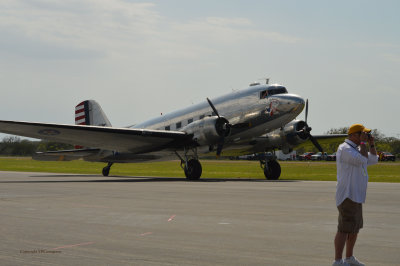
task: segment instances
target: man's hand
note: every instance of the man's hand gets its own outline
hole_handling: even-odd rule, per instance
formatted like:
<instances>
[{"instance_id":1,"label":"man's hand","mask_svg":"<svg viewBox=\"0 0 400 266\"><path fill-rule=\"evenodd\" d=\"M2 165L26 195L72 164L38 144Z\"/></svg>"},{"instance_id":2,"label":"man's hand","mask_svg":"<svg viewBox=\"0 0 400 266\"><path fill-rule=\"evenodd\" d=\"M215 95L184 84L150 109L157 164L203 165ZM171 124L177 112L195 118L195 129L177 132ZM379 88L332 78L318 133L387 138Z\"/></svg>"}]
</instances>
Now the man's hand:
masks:
<instances>
[{"instance_id":1,"label":"man's hand","mask_svg":"<svg viewBox=\"0 0 400 266\"><path fill-rule=\"evenodd\" d=\"M377 155L376 147L375 146L374 138L371 134L368 140L369 145L370 149L370 153L374 155Z\"/></svg>"},{"instance_id":2,"label":"man's hand","mask_svg":"<svg viewBox=\"0 0 400 266\"><path fill-rule=\"evenodd\" d=\"M361 132L360 139L361 143L360 144L360 151L361 155L362 155L368 159L368 153L367 148L365 144L368 140L368 136L367 133L363 132Z\"/></svg>"},{"instance_id":3,"label":"man's hand","mask_svg":"<svg viewBox=\"0 0 400 266\"><path fill-rule=\"evenodd\" d=\"M370 146L373 145L375 145L374 140L374 138L371 134L369 138L368 137L368 142Z\"/></svg>"},{"instance_id":4,"label":"man's hand","mask_svg":"<svg viewBox=\"0 0 400 266\"><path fill-rule=\"evenodd\" d=\"M368 135L366 132L361 132L360 139L360 141L365 142L367 142L369 140Z\"/></svg>"}]
</instances>

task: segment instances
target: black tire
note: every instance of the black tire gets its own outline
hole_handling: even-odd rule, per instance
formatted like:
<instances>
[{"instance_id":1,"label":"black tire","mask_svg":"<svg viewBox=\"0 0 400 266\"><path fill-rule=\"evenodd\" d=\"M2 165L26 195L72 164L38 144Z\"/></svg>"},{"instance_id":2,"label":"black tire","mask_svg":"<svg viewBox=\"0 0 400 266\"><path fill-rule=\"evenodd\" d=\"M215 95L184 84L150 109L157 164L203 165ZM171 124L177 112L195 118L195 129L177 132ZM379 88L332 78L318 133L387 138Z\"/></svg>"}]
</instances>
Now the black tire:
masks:
<instances>
[{"instance_id":1,"label":"black tire","mask_svg":"<svg viewBox=\"0 0 400 266\"><path fill-rule=\"evenodd\" d=\"M271 160L273 161L268 161L266 166L264 169L264 174L267 180L278 180L281 174L281 169L280 164L275 160Z\"/></svg>"},{"instance_id":2,"label":"black tire","mask_svg":"<svg viewBox=\"0 0 400 266\"><path fill-rule=\"evenodd\" d=\"M202 172L202 167L199 161L195 159L190 159L184 169L185 175L188 180L196 180L200 179Z\"/></svg>"},{"instance_id":3,"label":"black tire","mask_svg":"<svg viewBox=\"0 0 400 266\"><path fill-rule=\"evenodd\" d=\"M106 166L106 167L103 168L102 171L103 176L108 176L110 171L110 168Z\"/></svg>"}]
</instances>

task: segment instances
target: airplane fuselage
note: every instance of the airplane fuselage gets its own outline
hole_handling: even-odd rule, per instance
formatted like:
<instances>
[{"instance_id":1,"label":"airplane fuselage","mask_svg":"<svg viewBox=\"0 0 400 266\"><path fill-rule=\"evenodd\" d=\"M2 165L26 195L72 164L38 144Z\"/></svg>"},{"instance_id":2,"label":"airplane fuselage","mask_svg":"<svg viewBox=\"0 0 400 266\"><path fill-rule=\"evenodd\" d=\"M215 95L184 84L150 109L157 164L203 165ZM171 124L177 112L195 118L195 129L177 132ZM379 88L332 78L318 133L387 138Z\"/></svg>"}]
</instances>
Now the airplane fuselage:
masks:
<instances>
[{"instance_id":1,"label":"airplane fuselage","mask_svg":"<svg viewBox=\"0 0 400 266\"><path fill-rule=\"evenodd\" d=\"M227 119L230 124L243 126L233 128L231 133L226 140L228 147L231 142L237 143L248 140L272 131L285 125L297 117L303 110L305 103L303 98L294 94L288 94L286 88L277 84L269 85L255 85L243 90L235 91L211 100L221 116ZM162 130L185 131L188 125L205 117L211 116L215 116L212 109L205 100L204 102L170 113L161 116L133 126L131 128L142 128Z\"/></svg>"}]
</instances>

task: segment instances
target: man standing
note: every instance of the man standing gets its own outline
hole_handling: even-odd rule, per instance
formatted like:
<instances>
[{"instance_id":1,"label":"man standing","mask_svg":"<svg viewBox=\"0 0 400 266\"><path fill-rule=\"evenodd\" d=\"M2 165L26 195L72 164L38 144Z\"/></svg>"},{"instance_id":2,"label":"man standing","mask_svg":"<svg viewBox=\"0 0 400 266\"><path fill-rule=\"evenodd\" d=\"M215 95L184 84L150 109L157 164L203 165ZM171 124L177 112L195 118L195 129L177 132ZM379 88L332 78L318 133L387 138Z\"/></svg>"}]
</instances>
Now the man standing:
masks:
<instances>
[{"instance_id":1,"label":"man standing","mask_svg":"<svg viewBox=\"0 0 400 266\"><path fill-rule=\"evenodd\" d=\"M353 124L348 131L348 138L338 147L337 154L337 179L336 204L339 211L338 226L338 230L334 241L335 247L335 261L332 265L364 265L353 256L353 249L356 242L359 230L363 227L362 204L365 202L368 178L367 166L378 163L378 158L375 146L374 139L370 134L371 130L366 128L360 124ZM343 250L346 245L346 260L342 259ZM367 149L367 143L368 141L369 151Z\"/></svg>"}]
</instances>

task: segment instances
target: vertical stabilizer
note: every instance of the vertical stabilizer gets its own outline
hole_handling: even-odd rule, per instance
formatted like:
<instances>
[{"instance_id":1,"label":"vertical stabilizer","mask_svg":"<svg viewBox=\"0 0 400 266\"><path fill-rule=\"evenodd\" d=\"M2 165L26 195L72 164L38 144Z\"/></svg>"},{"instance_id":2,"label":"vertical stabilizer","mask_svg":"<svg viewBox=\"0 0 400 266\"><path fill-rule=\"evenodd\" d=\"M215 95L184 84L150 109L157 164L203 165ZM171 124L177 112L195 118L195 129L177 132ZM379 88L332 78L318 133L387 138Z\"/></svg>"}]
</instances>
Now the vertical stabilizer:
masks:
<instances>
[{"instance_id":1,"label":"vertical stabilizer","mask_svg":"<svg viewBox=\"0 0 400 266\"><path fill-rule=\"evenodd\" d=\"M92 100L87 100L78 104L75 108L75 124L78 125L83 125L104 126L111 127L111 124L107 117L100 106L96 101Z\"/></svg>"},{"instance_id":2,"label":"vertical stabilizer","mask_svg":"<svg viewBox=\"0 0 400 266\"><path fill-rule=\"evenodd\" d=\"M87 100L78 104L75 108L75 124L78 125L83 125L104 126L111 127L111 124L107 117L100 106L96 101L92 100ZM75 145L75 149L83 149L84 147L83 146Z\"/></svg>"}]
</instances>

